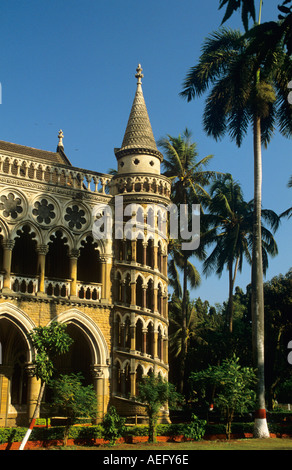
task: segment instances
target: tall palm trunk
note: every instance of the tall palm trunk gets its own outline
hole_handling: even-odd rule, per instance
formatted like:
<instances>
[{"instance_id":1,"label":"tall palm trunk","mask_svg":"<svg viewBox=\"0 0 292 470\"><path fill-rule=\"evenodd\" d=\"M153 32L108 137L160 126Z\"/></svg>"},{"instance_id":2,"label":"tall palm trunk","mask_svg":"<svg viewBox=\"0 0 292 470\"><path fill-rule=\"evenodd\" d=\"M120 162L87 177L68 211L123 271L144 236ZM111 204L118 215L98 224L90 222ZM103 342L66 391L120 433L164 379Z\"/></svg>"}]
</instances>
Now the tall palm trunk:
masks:
<instances>
[{"instance_id":1,"label":"tall palm trunk","mask_svg":"<svg viewBox=\"0 0 292 470\"><path fill-rule=\"evenodd\" d=\"M234 273L233 270L233 263L232 259L228 262L229 282L229 290L228 311L228 320L229 332L232 333L233 329L233 318L234 310L233 297L233 293L235 282L238 266L239 261L239 257L237 257L235 262Z\"/></svg>"},{"instance_id":2,"label":"tall palm trunk","mask_svg":"<svg viewBox=\"0 0 292 470\"><path fill-rule=\"evenodd\" d=\"M183 279L183 286L182 309L182 339L181 360L181 364L179 390L180 393L183 393L184 388L185 374L185 370L187 351L187 265L188 261L186 256L184 260Z\"/></svg>"},{"instance_id":3,"label":"tall palm trunk","mask_svg":"<svg viewBox=\"0 0 292 470\"><path fill-rule=\"evenodd\" d=\"M182 339L181 360L181 364L179 388L179 393L183 393L185 377L185 369L187 350L187 273L188 259L186 255L184 256L183 273L183 281L182 304ZM185 191L183 199L185 206L187 203L187 196Z\"/></svg>"},{"instance_id":4,"label":"tall palm trunk","mask_svg":"<svg viewBox=\"0 0 292 470\"><path fill-rule=\"evenodd\" d=\"M264 305L263 282L262 250L261 241L261 203L262 181L262 166L261 143L261 122L260 117L256 115L254 118L254 213L253 236L252 273L252 303L253 349L255 365L257 369L257 406L255 415L254 432L254 437L264 438L269 437L269 433L266 420L265 399L264 359Z\"/></svg>"}]
</instances>

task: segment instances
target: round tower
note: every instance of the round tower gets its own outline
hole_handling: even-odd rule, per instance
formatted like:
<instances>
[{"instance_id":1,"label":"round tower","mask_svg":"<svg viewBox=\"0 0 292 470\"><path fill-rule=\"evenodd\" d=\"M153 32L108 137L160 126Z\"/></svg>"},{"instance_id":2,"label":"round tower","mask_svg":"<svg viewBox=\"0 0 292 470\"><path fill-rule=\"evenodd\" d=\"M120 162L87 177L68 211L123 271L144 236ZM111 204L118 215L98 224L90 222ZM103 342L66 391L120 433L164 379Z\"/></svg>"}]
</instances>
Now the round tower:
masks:
<instances>
[{"instance_id":1,"label":"round tower","mask_svg":"<svg viewBox=\"0 0 292 470\"><path fill-rule=\"evenodd\" d=\"M145 417L145 408L140 406L136 399L141 378L151 371L168 379L168 287L167 268L168 242L166 227L167 213L166 209L170 202L170 181L160 173L160 167L163 157L156 146L142 90L142 69L140 63L136 69L137 87L121 148L114 150L119 167L111 182L111 193L114 197L115 214L114 235L113 294L114 311L113 326L113 384L112 397L119 414L134 417L139 423L139 418ZM168 412L166 408L161 417L161 421L168 421Z\"/></svg>"}]
</instances>

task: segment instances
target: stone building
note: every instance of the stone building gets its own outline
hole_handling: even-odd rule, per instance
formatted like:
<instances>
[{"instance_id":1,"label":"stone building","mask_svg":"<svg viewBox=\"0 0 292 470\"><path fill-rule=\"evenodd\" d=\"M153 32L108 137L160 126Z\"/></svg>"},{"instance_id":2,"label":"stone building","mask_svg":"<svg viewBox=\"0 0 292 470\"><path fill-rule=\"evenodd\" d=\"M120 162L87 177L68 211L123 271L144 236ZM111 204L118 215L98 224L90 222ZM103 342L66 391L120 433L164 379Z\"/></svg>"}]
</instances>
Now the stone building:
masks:
<instances>
[{"instance_id":1,"label":"stone building","mask_svg":"<svg viewBox=\"0 0 292 470\"><path fill-rule=\"evenodd\" d=\"M36 326L44 326L53 321L64 322L74 342L69 352L56 360L56 368L59 373L81 372L86 384L93 384L98 397L99 421L112 403L120 414L129 418L145 414L144 408L136 400L139 380L151 370L168 378L167 250L167 238L162 229L164 213L163 208L169 204L170 181L159 172L162 156L155 143L141 86L142 70L139 64L136 75L137 87L121 148L114 150L117 162L117 170L113 176L72 166L64 151L62 130L60 134L56 153L0 141L0 420L0 426L22 425L27 424L33 412L40 385L33 374L33 361L35 353L27 334ZM106 208L110 208L112 215L112 237L96 236L93 226L108 215ZM127 225L131 217L129 206L137 220L135 234ZM122 206L122 220L117 218L117 200ZM161 416L167 421L168 412L166 407ZM48 389L44 400L50 400Z\"/></svg>"}]
</instances>

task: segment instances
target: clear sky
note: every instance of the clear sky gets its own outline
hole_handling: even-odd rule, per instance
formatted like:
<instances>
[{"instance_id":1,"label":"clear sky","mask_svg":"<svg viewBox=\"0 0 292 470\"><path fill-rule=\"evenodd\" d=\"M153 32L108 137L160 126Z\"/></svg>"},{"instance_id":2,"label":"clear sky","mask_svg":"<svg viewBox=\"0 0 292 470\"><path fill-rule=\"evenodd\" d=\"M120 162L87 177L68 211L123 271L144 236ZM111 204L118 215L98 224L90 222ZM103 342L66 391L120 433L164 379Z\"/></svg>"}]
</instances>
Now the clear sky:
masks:
<instances>
[{"instance_id":1,"label":"clear sky","mask_svg":"<svg viewBox=\"0 0 292 470\"><path fill-rule=\"evenodd\" d=\"M253 156L251 131L240 149L226 137L220 144L205 135L202 126L204 98L188 103L179 97L183 81L189 68L196 63L203 42L207 35L219 28L224 12L218 9L219 0L118 0L0 0L1 28L1 57L0 80L2 88L2 102L0 106L1 140L53 151L57 147L59 129L63 130L65 151L72 165L105 173L116 166L114 148L121 145L136 87L135 68L141 63L144 75L143 91L156 141L167 134L175 136L183 132L186 127L191 130L201 158L209 154L215 155L208 168L218 171L228 172L241 183L246 201L253 197ZM263 151L263 207L280 213L292 205L292 189L287 188L288 178L292 174L291 155L291 142L276 133L268 149ZM291 220L284 219L276 235L280 255L270 260L266 281L280 273L285 274L291 266ZM228 275L222 275L221 280L214 276L202 279L202 286L191 293L193 298L199 297L213 304L226 300L228 296ZM277 0L264 0L262 22L277 19ZM250 281L250 268L246 263L243 272L237 279L237 284L244 289ZM235 14L226 26L242 29L240 14Z\"/></svg>"}]
</instances>

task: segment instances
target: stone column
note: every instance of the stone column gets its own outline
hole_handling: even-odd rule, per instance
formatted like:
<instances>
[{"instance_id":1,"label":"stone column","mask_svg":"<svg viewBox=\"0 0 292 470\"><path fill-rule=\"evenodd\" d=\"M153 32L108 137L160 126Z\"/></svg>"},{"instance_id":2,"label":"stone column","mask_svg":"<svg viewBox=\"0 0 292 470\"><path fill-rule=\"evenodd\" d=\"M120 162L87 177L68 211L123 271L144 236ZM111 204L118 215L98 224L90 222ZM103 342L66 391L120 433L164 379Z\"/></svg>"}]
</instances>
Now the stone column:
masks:
<instances>
[{"instance_id":1,"label":"stone column","mask_svg":"<svg viewBox=\"0 0 292 470\"><path fill-rule=\"evenodd\" d=\"M26 370L28 377L28 381L27 402L27 414L28 422L30 422L33 416L39 393L41 385L41 382L34 375L34 367L31 363L26 366Z\"/></svg>"},{"instance_id":2,"label":"stone column","mask_svg":"<svg viewBox=\"0 0 292 470\"><path fill-rule=\"evenodd\" d=\"M97 365L93 366L92 367L92 372L94 389L96 393L97 399L97 409L96 424L101 423L103 419L105 413L106 397L108 398L105 390L106 384L106 380L104 376L104 372L101 366Z\"/></svg>"},{"instance_id":3,"label":"stone column","mask_svg":"<svg viewBox=\"0 0 292 470\"><path fill-rule=\"evenodd\" d=\"M131 248L132 254L131 261L136 263L137 257L137 240L135 239L136 240L131 240Z\"/></svg>"},{"instance_id":4,"label":"stone column","mask_svg":"<svg viewBox=\"0 0 292 470\"><path fill-rule=\"evenodd\" d=\"M156 359L158 358L158 331L155 326L154 328L153 335L153 358Z\"/></svg>"},{"instance_id":5,"label":"stone column","mask_svg":"<svg viewBox=\"0 0 292 470\"><path fill-rule=\"evenodd\" d=\"M153 246L153 268L154 270L158 269L158 246L154 245Z\"/></svg>"},{"instance_id":6,"label":"stone column","mask_svg":"<svg viewBox=\"0 0 292 470\"><path fill-rule=\"evenodd\" d=\"M11 366L5 365L0 365L0 422L3 427L8 425L7 421L8 409L10 397L10 382L13 369Z\"/></svg>"},{"instance_id":7,"label":"stone column","mask_svg":"<svg viewBox=\"0 0 292 470\"><path fill-rule=\"evenodd\" d=\"M105 254L100 257L101 267L101 284L102 282L101 291L101 301L106 302L110 301L111 297L111 274L112 258L108 255Z\"/></svg>"},{"instance_id":8,"label":"stone column","mask_svg":"<svg viewBox=\"0 0 292 470\"><path fill-rule=\"evenodd\" d=\"M130 374L130 391L131 397L135 397L136 395L136 375L135 371L131 371Z\"/></svg>"},{"instance_id":9,"label":"stone column","mask_svg":"<svg viewBox=\"0 0 292 470\"><path fill-rule=\"evenodd\" d=\"M70 256L70 276L71 280L70 291L70 297L72 298L77 297L77 263L79 255L79 250L73 249L70 253L69 258Z\"/></svg>"},{"instance_id":10,"label":"stone column","mask_svg":"<svg viewBox=\"0 0 292 470\"><path fill-rule=\"evenodd\" d=\"M147 350L147 328L143 329L142 328L143 340L142 347L142 351L143 355L145 355Z\"/></svg>"},{"instance_id":11,"label":"stone column","mask_svg":"<svg viewBox=\"0 0 292 470\"><path fill-rule=\"evenodd\" d=\"M131 300L130 304L131 306L135 306L136 304L136 283L137 282L133 281L129 284L131 284Z\"/></svg>"},{"instance_id":12,"label":"stone column","mask_svg":"<svg viewBox=\"0 0 292 470\"><path fill-rule=\"evenodd\" d=\"M146 266L147 262L147 244L148 246L147 242L144 242L142 243L143 247L143 265Z\"/></svg>"},{"instance_id":13,"label":"stone column","mask_svg":"<svg viewBox=\"0 0 292 470\"><path fill-rule=\"evenodd\" d=\"M131 315L131 317L134 317L134 318L131 318L130 333L131 339L130 348L131 352L133 352L134 353L136 349L136 326L135 321L135 314Z\"/></svg>"},{"instance_id":14,"label":"stone column","mask_svg":"<svg viewBox=\"0 0 292 470\"><path fill-rule=\"evenodd\" d=\"M12 252L14 245L14 240L7 240L2 242L3 250L3 266L4 276L3 287L2 292L11 292L11 278L10 280L11 268Z\"/></svg>"},{"instance_id":15,"label":"stone column","mask_svg":"<svg viewBox=\"0 0 292 470\"><path fill-rule=\"evenodd\" d=\"M39 245L37 248L38 257L37 270L39 278L38 289L37 295L41 295L45 294L45 265L46 255L48 251L48 246L46 245Z\"/></svg>"},{"instance_id":16,"label":"stone column","mask_svg":"<svg viewBox=\"0 0 292 470\"><path fill-rule=\"evenodd\" d=\"M153 291L153 311L156 312L158 311L158 288L155 288L154 286Z\"/></svg>"},{"instance_id":17,"label":"stone column","mask_svg":"<svg viewBox=\"0 0 292 470\"><path fill-rule=\"evenodd\" d=\"M147 285L143 284L142 287L142 308L145 309L146 309L147 305Z\"/></svg>"}]
</instances>

